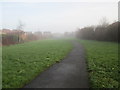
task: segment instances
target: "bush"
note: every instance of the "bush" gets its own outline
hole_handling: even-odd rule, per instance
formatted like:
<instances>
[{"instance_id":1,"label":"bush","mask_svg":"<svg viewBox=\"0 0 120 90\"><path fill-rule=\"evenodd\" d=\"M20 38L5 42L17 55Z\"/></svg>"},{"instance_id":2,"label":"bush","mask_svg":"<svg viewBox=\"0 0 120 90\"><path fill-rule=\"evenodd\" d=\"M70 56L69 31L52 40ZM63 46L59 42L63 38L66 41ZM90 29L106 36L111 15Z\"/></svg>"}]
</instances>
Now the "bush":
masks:
<instances>
[{"instance_id":1,"label":"bush","mask_svg":"<svg viewBox=\"0 0 120 90\"><path fill-rule=\"evenodd\" d=\"M77 38L91 40L106 41L110 41L119 42L118 37L119 33L120 35L120 30L119 25L120 27L120 22L116 22L112 24L107 26L103 25L99 25L95 28L96 27L86 27L78 30L76 33Z\"/></svg>"}]
</instances>

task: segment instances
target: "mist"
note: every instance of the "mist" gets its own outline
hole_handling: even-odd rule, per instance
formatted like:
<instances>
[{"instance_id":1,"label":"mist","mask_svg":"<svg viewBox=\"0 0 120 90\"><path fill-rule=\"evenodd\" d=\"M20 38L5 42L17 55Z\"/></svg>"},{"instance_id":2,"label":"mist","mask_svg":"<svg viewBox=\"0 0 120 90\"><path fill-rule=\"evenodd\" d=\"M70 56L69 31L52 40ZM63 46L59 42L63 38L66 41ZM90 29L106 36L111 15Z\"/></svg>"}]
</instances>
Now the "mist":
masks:
<instances>
[{"instance_id":1,"label":"mist","mask_svg":"<svg viewBox=\"0 0 120 90\"><path fill-rule=\"evenodd\" d=\"M72 32L76 30L78 28L82 28L86 26L94 25L98 24L98 21L103 17L107 17L107 18L111 24L113 22L118 19L117 18L118 12L117 7L117 3L109 2L40 2L36 3L18 2L4 2L0 3L2 6L2 12L0 12L2 16L2 26L0 26L0 28L15 29L18 25L20 20L24 25L24 31L33 32L39 31L43 32L45 31L49 31L53 33L57 33Z\"/></svg>"},{"instance_id":2,"label":"mist","mask_svg":"<svg viewBox=\"0 0 120 90\"><path fill-rule=\"evenodd\" d=\"M118 5L117 0L57 0L5 0L0 2L0 88L17 88L15 89L24 88L84 88L118 88L120 84L119 80L120 78L119 74L120 70L118 63L119 59L118 58L118 46L120 46L120 42L119 38L120 34L120 20L118 20Z\"/></svg>"}]
</instances>

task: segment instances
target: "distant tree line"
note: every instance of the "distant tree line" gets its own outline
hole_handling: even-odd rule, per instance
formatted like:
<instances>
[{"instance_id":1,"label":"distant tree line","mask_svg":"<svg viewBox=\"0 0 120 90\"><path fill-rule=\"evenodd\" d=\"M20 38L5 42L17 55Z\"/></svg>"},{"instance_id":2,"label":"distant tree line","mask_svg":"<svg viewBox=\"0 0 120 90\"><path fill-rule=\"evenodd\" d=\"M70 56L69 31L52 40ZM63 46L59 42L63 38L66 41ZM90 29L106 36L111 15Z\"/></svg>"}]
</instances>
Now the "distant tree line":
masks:
<instances>
[{"instance_id":1,"label":"distant tree line","mask_svg":"<svg viewBox=\"0 0 120 90\"><path fill-rule=\"evenodd\" d=\"M12 29L6 29L4 28L0 30L0 46L3 45L4 46L5 45L9 45L22 43L36 40L39 40L51 38L53 37L52 33L48 31L44 32L42 32L38 31L33 33L34 32L25 32L23 29L25 25L23 22L19 21L17 26L16 29L10 30Z\"/></svg>"},{"instance_id":2,"label":"distant tree line","mask_svg":"<svg viewBox=\"0 0 120 90\"><path fill-rule=\"evenodd\" d=\"M4 35L3 33L2 38L2 45L7 45L19 43L18 38L20 38L16 35Z\"/></svg>"},{"instance_id":3,"label":"distant tree line","mask_svg":"<svg viewBox=\"0 0 120 90\"><path fill-rule=\"evenodd\" d=\"M77 38L89 40L94 40L103 41L107 41L120 42L118 35L119 37L120 34L120 22L118 21L119 22L115 22L111 24L109 24L103 23L103 24L96 26L90 26L82 28L77 30L76 33Z\"/></svg>"},{"instance_id":4,"label":"distant tree line","mask_svg":"<svg viewBox=\"0 0 120 90\"><path fill-rule=\"evenodd\" d=\"M9 45L22 43L36 40L40 40L45 39L52 38L52 33L50 32L39 32L41 31L36 32L32 33L34 32L25 32L22 30L13 30L7 29L4 29L0 30L0 38L1 36L0 42L0 46L3 45Z\"/></svg>"}]
</instances>

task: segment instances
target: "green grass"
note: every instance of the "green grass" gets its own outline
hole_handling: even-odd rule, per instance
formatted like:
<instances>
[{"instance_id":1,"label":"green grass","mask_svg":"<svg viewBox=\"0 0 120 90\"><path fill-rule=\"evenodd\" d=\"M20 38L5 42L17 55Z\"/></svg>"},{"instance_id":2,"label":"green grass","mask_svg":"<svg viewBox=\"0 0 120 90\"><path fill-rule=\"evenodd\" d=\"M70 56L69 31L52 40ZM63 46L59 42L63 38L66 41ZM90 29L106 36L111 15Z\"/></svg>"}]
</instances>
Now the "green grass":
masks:
<instances>
[{"instance_id":1,"label":"green grass","mask_svg":"<svg viewBox=\"0 0 120 90\"><path fill-rule=\"evenodd\" d=\"M119 79L120 81L120 76L118 72L119 71L120 73L120 69L118 62L118 45L117 43L107 42L94 41L90 40L92 41L86 40L80 40L81 44L82 43L85 48L86 52L86 56L88 67L89 76L90 80L90 87L95 88L118 88L119 84L120 84Z\"/></svg>"},{"instance_id":2,"label":"green grass","mask_svg":"<svg viewBox=\"0 0 120 90\"><path fill-rule=\"evenodd\" d=\"M52 65L58 62L64 58L72 48L72 46L68 40L40 40L42 41L37 41L21 44L16 45L8 46L3 47L2 56L3 54L3 61L2 59L3 66L2 64L3 72L3 78L2 82L3 84L3 88L18 88L22 87L31 80L35 78L39 73L45 70Z\"/></svg>"}]
</instances>

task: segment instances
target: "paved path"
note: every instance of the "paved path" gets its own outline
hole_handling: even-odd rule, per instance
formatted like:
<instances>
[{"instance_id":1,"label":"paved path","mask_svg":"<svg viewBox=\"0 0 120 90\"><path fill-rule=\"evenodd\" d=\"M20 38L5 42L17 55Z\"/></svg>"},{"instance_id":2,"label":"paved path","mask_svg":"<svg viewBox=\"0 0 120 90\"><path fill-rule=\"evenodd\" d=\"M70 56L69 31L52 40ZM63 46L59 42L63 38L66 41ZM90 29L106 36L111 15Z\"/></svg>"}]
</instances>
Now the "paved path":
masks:
<instances>
[{"instance_id":1,"label":"paved path","mask_svg":"<svg viewBox=\"0 0 120 90\"><path fill-rule=\"evenodd\" d=\"M79 42L73 41L74 48L73 49L67 57L66 55L66 58L59 63L56 64L51 67L47 70L42 73L27 85L23 88L88 88L89 84L88 86L88 75L86 69L86 65L84 57L84 52L83 48L80 44Z\"/></svg>"}]
</instances>

